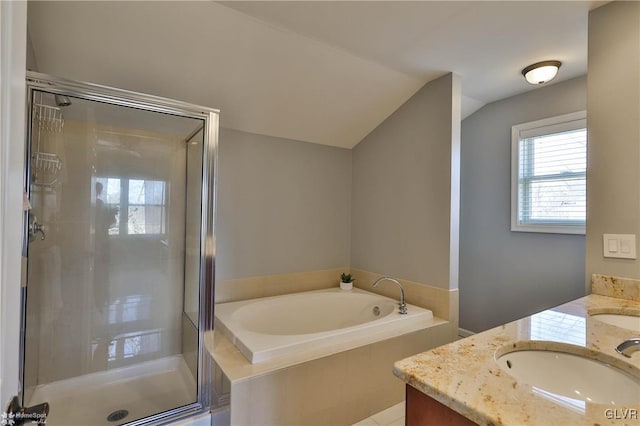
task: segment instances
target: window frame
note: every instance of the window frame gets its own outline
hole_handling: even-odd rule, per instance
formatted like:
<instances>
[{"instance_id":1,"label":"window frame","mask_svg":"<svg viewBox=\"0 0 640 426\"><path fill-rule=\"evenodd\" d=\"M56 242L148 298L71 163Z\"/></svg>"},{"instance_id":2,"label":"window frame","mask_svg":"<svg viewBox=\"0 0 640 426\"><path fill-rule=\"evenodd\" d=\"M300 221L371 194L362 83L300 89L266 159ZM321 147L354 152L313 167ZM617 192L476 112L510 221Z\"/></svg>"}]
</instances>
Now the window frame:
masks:
<instances>
[{"instance_id":1,"label":"window frame","mask_svg":"<svg viewBox=\"0 0 640 426\"><path fill-rule=\"evenodd\" d=\"M130 232L128 219L125 225L125 231L123 235L130 237L134 236L136 237L163 238L167 236L167 211L168 207L167 202L168 197L167 190L168 182L164 180L158 179L134 178L127 178L123 186L126 186L126 205L124 205L127 211L127 219L128 217L130 207L157 207L161 208L161 229L164 231L157 233L134 233ZM163 199L161 204L151 203L131 203L129 199L130 195L130 185L132 180L136 180L143 181L143 185L147 182L161 182L163 185L162 197Z\"/></svg>"},{"instance_id":2,"label":"window frame","mask_svg":"<svg viewBox=\"0 0 640 426\"><path fill-rule=\"evenodd\" d=\"M106 192L103 201L106 206L112 207L117 206L119 214L119 220L117 228L118 232L113 234L109 234L109 237L116 237L120 239L134 238L137 239L165 239L168 233L168 182L161 179L151 178L144 178L125 176L98 176L97 178L101 180L106 180L110 179L117 180L120 188L119 199L119 203L108 203ZM133 233L129 232L129 227L128 214L130 206L137 207L143 207L148 206L155 207L159 207L163 209L162 218L163 223L160 227L164 228L164 232L156 233ZM164 184L163 195L163 204L142 204L129 202L129 189L131 180L152 181L161 182ZM122 216L125 211L126 215Z\"/></svg>"},{"instance_id":3,"label":"window frame","mask_svg":"<svg viewBox=\"0 0 640 426\"><path fill-rule=\"evenodd\" d=\"M519 223L519 204L520 144L522 132L528 134L526 138L586 128L586 110L576 112L528 122L512 126L511 139L511 232L526 232L585 235L586 217L584 222L575 222L571 225L571 221L542 223ZM557 175L559 181L577 175L574 173L568 173L564 175ZM586 180L586 168L584 175Z\"/></svg>"}]
</instances>

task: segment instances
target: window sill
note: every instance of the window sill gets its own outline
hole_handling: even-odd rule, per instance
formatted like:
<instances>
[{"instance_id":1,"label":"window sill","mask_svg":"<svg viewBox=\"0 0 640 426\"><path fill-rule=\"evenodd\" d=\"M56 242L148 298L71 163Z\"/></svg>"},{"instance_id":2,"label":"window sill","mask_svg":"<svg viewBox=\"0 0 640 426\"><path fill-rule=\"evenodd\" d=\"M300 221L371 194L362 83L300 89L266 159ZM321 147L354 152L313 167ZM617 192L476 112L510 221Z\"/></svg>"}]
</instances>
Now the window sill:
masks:
<instances>
[{"instance_id":1,"label":"window sill","mask_svg":"<svg viewBox=\"0 0 640 426\"><path fill-rule=\"evenodd\" d=\"M558 234L581 235L586 235L585 226L564 226L560 225L556 226L550 225L525 225L511 224L511 231L514 232L544 233Z\"/></svg>"}]
</instances>

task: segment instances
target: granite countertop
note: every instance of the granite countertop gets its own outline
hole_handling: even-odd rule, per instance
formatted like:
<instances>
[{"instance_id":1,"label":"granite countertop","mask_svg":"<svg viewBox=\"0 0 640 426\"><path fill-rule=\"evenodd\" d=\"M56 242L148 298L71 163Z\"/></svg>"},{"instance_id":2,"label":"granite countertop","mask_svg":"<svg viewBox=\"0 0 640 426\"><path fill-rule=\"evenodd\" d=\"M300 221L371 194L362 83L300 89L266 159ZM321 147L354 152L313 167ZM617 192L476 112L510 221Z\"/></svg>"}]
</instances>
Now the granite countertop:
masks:
<instances>
[{"instance_id":1,"label":"granite countertop","mask_svg":"<svg viewBox=\"0 0 640 426\"><path fill-rule=\"evenodd\" d=\"M555 350L591 356L640 377L640 352L627 359L615 351L615 347L627 339L640 337L638 332L614 326L590 317L594 313L619 312L640 315L639 285L631 291L621 292L619 286L603 285L604 291L594 285L594 290L614 297L593 294L533 315L396 362L393 373L408 384L477 423L485 425L586 425L626 424L637 426L640 422L640 394L637 405L631 407L632 415L622 416L622 407L588 402L572 404L561 398L545 395L533 387L518 381L503 371L495 361L496 356L514 350L532 348Z\"/></svg>"}]
</instances>

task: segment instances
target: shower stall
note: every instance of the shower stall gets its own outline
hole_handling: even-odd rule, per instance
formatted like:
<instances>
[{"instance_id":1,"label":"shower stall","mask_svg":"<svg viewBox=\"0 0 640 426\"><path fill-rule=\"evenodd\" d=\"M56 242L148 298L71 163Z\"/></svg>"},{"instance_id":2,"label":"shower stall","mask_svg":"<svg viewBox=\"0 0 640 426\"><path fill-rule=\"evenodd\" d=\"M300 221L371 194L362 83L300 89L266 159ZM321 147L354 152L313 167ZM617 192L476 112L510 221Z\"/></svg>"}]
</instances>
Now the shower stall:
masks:
<instances>
[{"instance_id":1,"label":"shower stall","mask_svg":"<svg viewBox=\"0 0 640 426\"><path fill-rule=\"evenodd\" d=\"M24 204L22 361L21 370L21 404L26 407L48 405L47 426L72 425L153 424L164 423L217 409L215 391L211 384L214 363L204 346L204 333L213 328L215 178L218 123L218 111L172 100L29 72L27 79L28 122Z\"/></svg>"}]
</instances>

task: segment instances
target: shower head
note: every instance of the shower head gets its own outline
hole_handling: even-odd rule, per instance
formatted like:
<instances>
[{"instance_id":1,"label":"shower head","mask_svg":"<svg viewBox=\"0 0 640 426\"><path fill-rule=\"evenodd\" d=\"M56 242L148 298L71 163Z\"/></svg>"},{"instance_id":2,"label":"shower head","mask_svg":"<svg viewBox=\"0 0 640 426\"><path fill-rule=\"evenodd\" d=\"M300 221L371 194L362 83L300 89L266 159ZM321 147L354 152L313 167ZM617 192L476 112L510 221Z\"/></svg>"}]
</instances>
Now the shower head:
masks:
<instances>
[{"instance_id":1,"label":"shower head","mask_svg":"<svg viewBox=\"0 0 640 426\"><path fill-rule=\"evenodd\" d=\"M56 105L60 107L64 107L72 105L69 97L64 95L60 95L56 94L57 95L54 95Z\"/></svg>"}]
</instances>

